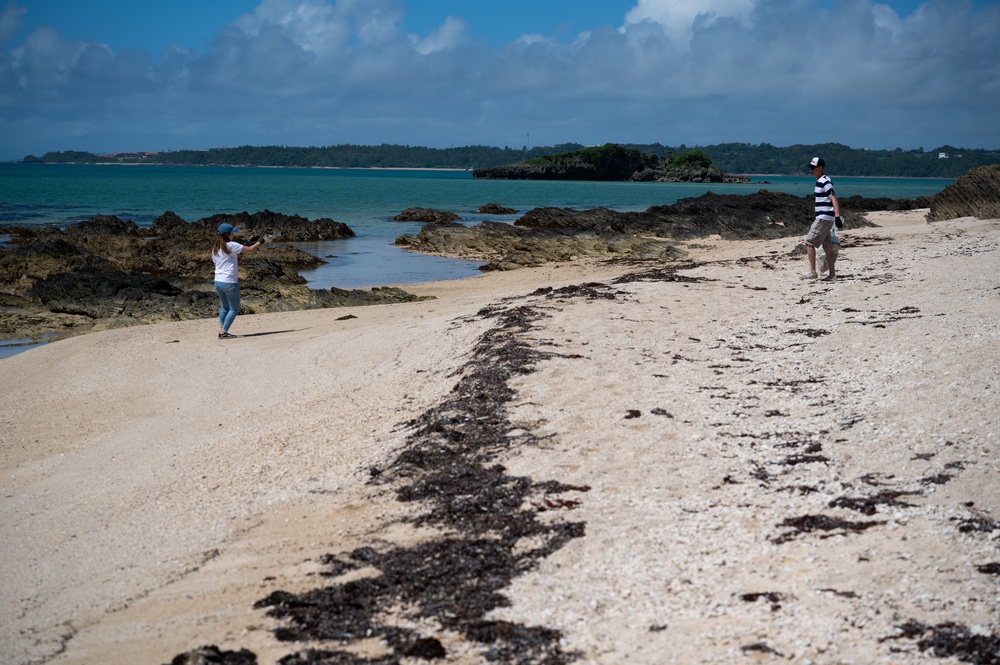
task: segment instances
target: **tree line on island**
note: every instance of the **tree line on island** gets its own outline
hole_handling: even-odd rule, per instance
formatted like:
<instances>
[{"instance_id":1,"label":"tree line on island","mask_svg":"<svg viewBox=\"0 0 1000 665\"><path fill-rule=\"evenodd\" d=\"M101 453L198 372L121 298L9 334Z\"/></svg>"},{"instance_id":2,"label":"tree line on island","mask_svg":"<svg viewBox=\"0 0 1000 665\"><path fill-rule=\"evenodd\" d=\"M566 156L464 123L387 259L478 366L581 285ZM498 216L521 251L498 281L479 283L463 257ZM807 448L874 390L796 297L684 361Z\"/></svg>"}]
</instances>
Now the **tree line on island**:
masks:
<instances>
[{"instance_id":1,"label":"tree line on island","mask_svg":"<svg viewBox=\"0 0 1000 665\"><path fill-rule=\"evenodd\" d=\"M518 164L538 164L562 155L563 161L579 158L580 151L595 150L574 142L557 145L515 148L476 145L463 147L435 148L389 144L370 146L348 144L322 147L260 146L225 147L201 150L100 154L82 151L49 152L40 157L29 155L22 160L26 163L139 163L174 165L364 168L445 168L475 170ZM596 148L618 147L669 163L679 154L698 162L707 161L707 167L726 174L805 175L804 165L811 156L822 155L833 173L845 176L957 178L973 167L1000 163L1000 150L958 148L947 145L926 151L922 148L913 149L871 150L834 143L780 147L769 144L729 143L706 146L651 144L608 144Z\"/></svg>"},{"instance_id":2,"label":"tree line on island","mask_svg":"<svg viewBox=\"0 0 1000 665\"><path fill-rule=\"evenodd\" d=\"M605 144L564 153L537 157L514 164L473 170L473 176L478 179L572 180L597 181L676 182L750 182L750 176L725 174L713 167L711 159L700 150L694 149L669 154L666 158L615 144Z\"/></svg>"}]
</instances>

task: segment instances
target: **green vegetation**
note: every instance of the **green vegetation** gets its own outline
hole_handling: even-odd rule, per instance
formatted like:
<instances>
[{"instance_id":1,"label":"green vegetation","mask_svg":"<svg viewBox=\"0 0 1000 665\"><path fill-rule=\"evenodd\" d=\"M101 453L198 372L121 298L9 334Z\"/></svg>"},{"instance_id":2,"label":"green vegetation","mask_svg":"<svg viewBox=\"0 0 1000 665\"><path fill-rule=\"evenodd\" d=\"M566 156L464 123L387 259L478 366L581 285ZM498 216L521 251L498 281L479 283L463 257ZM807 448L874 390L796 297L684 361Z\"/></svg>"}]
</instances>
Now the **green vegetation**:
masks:
<instances>
[{"instance_id":1,"label":"green vegetation","mask_svg":"<svg viewBox=\"0 0 1000 665\"><path fill-rule=\"evenodd\" d=\"M835 143L778 147L768 144L730 143L692 148L684 145L673 147L656 144L615 144L586 148L578 143L515 149L509 147L473 146L440 149L385 144L377 146L345 145L322 147L254 146L115 155L101 155L78 151L50 152L41 157L27 156L23 161L37 163L149 163L179 165L280 166L296 167L385 168L486 168L523 162L558 165L560 160L581 167L612 159L626 163L657 163L660 155L672 167L674 163L710 166L727 174L779 174L806 175L805 163L813 156L823 156L830 174L844 176L924 177L958 178L973 167L1000 163L1000 150L968 149L945 145L931 150L876 150L858 149Z\"/></svg>"},{"instance_id":2,"label":"green vegetation","mask_svg":"<svg viewBox=\"0 0 1000 665\"><path fill-rule=\"evenodd\" d=\"M609 143L602 146L589 147L558 154L540 156L520 162L521 165L546 167L555 170L572 179L626 180L635 172L656 166L659 159L656 155L652 155L616 144Z\"/></svg>"},{"instance_id":3,"label":"green vegetation","mask_svg":"<svg viewBox=\"0 0 1000 665\"><path fill-rule=\"evenodd\" d=\"M602 146L597 146L582 148L559 154L547 154L522 161L523 164L544 166L593 168L611 161L633 161L641 163L651 162L651 156L638 150L630 149L618 144L609 143ZM652 161L655 165L655 157Z\"/></svg>"},{"instance_id":4,"label":"green vegetation","mask_svg":"<svg viewBox=\"0 0 1000 665\"><path fill-rule=\"evenodd\" d=\"M712 167L712 161L703 151L696 149L679 152L671 155L667 161L667 167L671 169L692 170L706 169Z\"/></svg>"},{"instance_id":5,"label":"green vegetation","mask_svg":"<svg viewBox=\"0 0 1000 665\"><path fill-rule=\"evenodd\" d=\"M827 172L834 176L921 177L957 178L976 166L1000 163L1000 150L968 149L946 145L927 151L922 148L911 150L873 150L853 148L835 143L778 147L768 144L728 143L698 147L711 160L712 166L723 173L741 174L807 175L806 164L812 156L822 156L827 164ZM627 145L641 151L664 155L672 152L690 150L684 145L674 148L657 144Z\"/></svg>"},{"instance_id":6,"label":"green vegetation","mask_svg":"<svg viewBox=\"0 0 1000 665\"><path fill-rule=\"evenodd\" d=\"M534 148L530 150L481 146L473 146L438 149L388 144L372 146L346 144L326 147L250 146L161 152L145 157L128 154L118 157L71 151L46 153L42 158L29 155L23 161L45 163L148 163L182 165L262 166L352 168L444 168L465 169L509 164L531 157L574 150L584 147L579 144L567 144Z\"/></svg>"}]
</instances>

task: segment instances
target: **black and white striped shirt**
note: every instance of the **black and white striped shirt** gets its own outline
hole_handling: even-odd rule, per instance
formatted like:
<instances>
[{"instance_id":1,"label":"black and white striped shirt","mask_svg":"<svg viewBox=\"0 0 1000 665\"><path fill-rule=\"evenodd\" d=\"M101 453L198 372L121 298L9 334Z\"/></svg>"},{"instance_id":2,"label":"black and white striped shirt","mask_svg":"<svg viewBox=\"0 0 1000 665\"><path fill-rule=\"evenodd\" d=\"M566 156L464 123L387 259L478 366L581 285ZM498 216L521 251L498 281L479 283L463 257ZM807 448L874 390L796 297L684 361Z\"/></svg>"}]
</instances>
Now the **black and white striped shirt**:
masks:
<instances>
[{"instance_id":1,"label":"black and white striped shirt","mask_svg":"<svg viewBox=\"0 0 1000 665\"><path fill-rule=\"evenodd\" d=\"M835 211L830 197L836 195L831 181L828 176L823 175L816 181L814 190L815 198L815 218L831 221L835 219Z\"/></svg>"}]
</instances>

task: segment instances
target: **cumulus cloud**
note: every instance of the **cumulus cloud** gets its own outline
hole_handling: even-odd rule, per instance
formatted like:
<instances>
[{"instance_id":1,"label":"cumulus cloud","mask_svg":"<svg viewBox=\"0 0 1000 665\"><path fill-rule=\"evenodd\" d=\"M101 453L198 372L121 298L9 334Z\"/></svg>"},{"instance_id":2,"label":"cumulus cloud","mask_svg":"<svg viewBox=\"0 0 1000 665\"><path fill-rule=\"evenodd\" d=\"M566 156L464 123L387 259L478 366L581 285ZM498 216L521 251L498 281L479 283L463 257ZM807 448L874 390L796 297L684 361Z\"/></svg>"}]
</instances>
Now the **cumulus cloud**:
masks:
<instances>
[{"instance_id":1,"label":"cumulus cloud","mask_svg":"<svg viewBox=\"0 0 1000 665\"><path fill-rule=\"evenodd\" d=\"M720 19L733 19L742 20L751 13L754 7L754 0L638 0L638 4L625 15L625 27L648 21L658 24L671 40L679 44L686 44L690 39L694 29L708 27Z\"/></svg>"},{"instance_id":2,"label":"cumulus cloud","mask_svg":"<svg viewBox=\"0 0 1000 665\"><path fill-rule=\"evenodd\" d=\"M518 145L529 131L535 143L627 141L697 144L730 141L789 143L837 141L863 147L958 145L1000 147L995 111L1000 99L1000 5L977 10L964 0L932 0L905 18L886 5L863 0L824 3L819 0L638 0L617 29L594 27L570 40L532 33L496 49L469 35L469 24L453 16L425 35L408 34L400 27L408 5L402 0L263 0L254 10L223 27L204 51L168 47L154 60L147 53L64 39L49 28L37 28L19 45L0 52L0 145L15 146L6 159L53 149L137 149L153 140L152 149L274 143L305 145L395 142L428 145L472 144ZM24 9L11 0L0 15L0 37L21 19ZM951 122L956 109L964 109L963 124Z\"/></svg>"},{"instance_id":3,"label":"cumulus cloud","mask_svg":"<svg viewBox=\"0 0 1000 665\"><path fill-rule=\"evenodd\" d=\"M22 26L21 16L26 13L26 9L17 5L13 0L9 0L0 13L0 44L4 44L15 36L20 30Z\"/></svg>"},{"instance_id":4,"label":"cumulus cloud","mask_svg":"<svg viewBox=\"0 0 1000 665\"><path fill-rule=\"evenodd\" d=\"M447 50L459 45L466 41L467 23L461 19L454 17L448 17L442 25L428 36L423 38L411 36L410 40L416 51L422 55L426 55L438 51Z\"/></svg>"}]
</instances>

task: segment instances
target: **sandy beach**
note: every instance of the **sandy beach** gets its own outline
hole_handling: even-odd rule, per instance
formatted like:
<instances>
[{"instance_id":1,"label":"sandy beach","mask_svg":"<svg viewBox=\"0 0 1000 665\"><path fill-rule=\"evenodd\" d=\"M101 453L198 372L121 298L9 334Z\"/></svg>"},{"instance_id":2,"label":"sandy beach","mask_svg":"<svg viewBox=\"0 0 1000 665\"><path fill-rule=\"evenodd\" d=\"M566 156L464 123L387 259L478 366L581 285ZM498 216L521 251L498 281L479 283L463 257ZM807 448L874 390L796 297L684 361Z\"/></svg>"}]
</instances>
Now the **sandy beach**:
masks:
<instances>
[{"instance_id":1,"label":"sandy beach","mask_svg":"<svg viewBox=\"0 0 1000 665\"><path fill-rule=\"evenodd\" d=\"M232 329L241 339L217 341L215 320L189 321L106 331L59 341L0 361L0 580L0 662L11 665L168 663L177 655L206 645L253 652L261 665L304 651L346 651L371 661L407 651L391 640L423 638L443 647L445 663L483 663L496 643L481 638L451 610L435 614L428 590L380 604L373 634L322 640L280 641L274 631L291 624L254 605L278 591L294 594L381 577L394 554L460 537L505 544L514 520L528 530L507 551L520 573L490 589L506 599L475 623L552 629L527 662L630 663L934 663L932 640L953 633L955 645L997 645L1000 628L1000 385L1000 220L961 219L927 224L921 211L869 214L876 227L844 231L838 282L798 281L805 264L794 239L731 242L711 237L687 244L688 259L675 264L574 262L404 288L437 299L405 304L240 316ZM499 401L505 444L477 459L482 468L526 480L522 503L504 511L508 532L440 520L428 501L401 501L400 489L418 473L399 461L433 419L448 421L462 377L512 362L498 351L499 339L530 359L503 376L511 398Z\"/></svg>"}]
</instances>

